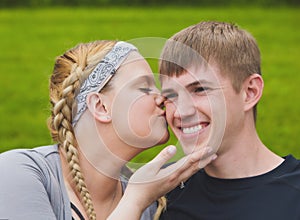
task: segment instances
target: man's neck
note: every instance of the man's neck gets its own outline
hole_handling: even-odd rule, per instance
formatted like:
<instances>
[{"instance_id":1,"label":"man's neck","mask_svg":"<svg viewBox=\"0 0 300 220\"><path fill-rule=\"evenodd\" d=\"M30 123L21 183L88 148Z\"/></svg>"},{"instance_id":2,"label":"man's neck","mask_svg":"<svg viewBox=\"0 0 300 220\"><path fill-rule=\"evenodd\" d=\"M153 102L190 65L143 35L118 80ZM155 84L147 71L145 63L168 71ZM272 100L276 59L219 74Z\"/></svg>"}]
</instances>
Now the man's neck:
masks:
<instances>
[{"instance_id":1,"label":"man's neck","mask_svg":"<svg viewBox=\"0 0 300 220\"><path fill-rule=\"evenodd\" d=\"M219 178L227 179L231 179L242 178L260 175L268 172L274 169L282 163L285 160L268 149L260 140L257 136L250 141L239 141L234 143L242 143L238 145L233 143L231 146L224 146L217 152L218 158L206 167L205 170L208 175ZM227 149L222 152L222 148Z\"/></svg>"}]
</instances>

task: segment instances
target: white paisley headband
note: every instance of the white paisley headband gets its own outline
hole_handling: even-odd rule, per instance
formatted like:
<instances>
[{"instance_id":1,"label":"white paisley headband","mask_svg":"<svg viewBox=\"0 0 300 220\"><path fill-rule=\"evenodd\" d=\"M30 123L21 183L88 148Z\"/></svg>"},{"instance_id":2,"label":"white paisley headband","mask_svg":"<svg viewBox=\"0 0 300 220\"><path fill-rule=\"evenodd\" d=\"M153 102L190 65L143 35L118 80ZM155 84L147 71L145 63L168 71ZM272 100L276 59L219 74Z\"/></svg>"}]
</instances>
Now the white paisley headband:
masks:
<instances>
[{"instance_id":1,"label":"white paisley headband","mask_svg":"<svg viewBox=\"0 0 300 220\"><path fill-rule=\"evenodd\" d=\"M83 113L87 108L86 99L87 95L92 92L100 92L103 88L109 81L126 58L131 51L137 51L137 48L131 44L122 41L118 41L114 46L111 51L108 52L91 73L81 86L78 94L76 97L76 101L77 105L76 112L74 111L72 122L73 127L75 127L79 119Z\"/></svg>"}]
</instances>

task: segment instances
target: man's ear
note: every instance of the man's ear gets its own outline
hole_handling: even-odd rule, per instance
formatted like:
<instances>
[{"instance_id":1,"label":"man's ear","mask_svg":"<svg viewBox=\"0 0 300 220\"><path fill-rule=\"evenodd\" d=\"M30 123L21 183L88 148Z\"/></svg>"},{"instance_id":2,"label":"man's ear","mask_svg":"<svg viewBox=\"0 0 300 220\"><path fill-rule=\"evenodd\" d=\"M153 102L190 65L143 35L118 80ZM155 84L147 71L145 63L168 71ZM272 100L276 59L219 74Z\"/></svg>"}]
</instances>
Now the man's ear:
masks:
<instances>
[{"instance_id":1,"label":"man's ear","mask_svg":"<svg viewBox=\"0 0 300 220\"><path fill-rule=\"evenodd\" d=\"M97 93L92 93L88 94L86 99L87 107L90 112L94 117L97 120L103 123L107 123L111 122L111 118L110 113L107 107L108 107L103 94Z\"/></svg>"},{"instance_id":2,"label":"man's ear","mask_svg":"<svg viewBox=\"0 0 300 220\"><path fill-rule=\"evenodd\" d=\"M246 111L253 108L259 101L262 95L264 84L264 82L260 74L252 74L245 80L243 84L244 102L244 110L246 110Z\"/></svg>"}]
</instances>

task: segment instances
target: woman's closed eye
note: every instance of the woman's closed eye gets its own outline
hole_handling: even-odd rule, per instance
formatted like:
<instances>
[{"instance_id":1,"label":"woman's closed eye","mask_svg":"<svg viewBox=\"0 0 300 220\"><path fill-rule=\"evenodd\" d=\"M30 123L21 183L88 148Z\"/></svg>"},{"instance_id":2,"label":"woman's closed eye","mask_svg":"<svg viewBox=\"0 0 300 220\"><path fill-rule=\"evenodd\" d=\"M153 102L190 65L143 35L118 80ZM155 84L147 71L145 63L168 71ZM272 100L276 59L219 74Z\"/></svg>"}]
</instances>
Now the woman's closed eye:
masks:
<instances>
[{"instance_id":1,"label":"woman's closed eye","mask_svg":"<svg viewBox=\"0 0 300 220\"><path fill-rule=\"evenodd\" d=\"M144 87L146 88L139 88L140 91L146 94L150 94L150 93L154 91L152 90L154 89L150 88Z\"/></svg>"}]
</instances>

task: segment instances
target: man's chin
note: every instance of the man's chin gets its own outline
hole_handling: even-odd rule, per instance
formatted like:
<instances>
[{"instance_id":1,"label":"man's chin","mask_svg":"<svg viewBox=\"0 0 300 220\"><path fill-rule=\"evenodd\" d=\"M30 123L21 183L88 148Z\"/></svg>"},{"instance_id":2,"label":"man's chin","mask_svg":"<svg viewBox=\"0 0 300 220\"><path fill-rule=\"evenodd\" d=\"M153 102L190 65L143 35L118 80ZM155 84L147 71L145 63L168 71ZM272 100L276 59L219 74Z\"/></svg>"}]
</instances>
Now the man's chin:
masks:
<instances>
[{"instance_id":1,"label":"man's chin","mask_svg":"<svg viewBox=\"0 0 300 220\"><path fill-rule=\"evenodd\" d=\"M200 150L203 148L204 148L207 146L203 143L201 144L181 143L182 148L184 153L186 154L184 155L187 155Z\"/></svg>"}]
</instances>

